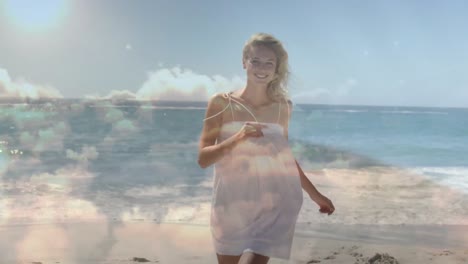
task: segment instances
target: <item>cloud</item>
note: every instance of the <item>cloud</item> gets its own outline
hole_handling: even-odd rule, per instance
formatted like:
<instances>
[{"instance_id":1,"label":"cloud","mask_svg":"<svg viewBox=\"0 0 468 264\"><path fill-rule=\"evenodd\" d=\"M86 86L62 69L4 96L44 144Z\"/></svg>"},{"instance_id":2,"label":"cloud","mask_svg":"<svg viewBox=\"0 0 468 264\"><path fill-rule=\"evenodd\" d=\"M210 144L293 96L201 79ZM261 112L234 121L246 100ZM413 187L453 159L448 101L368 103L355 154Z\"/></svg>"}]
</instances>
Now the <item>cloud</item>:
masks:
<instances>
[{"instance_id":1,"label":"cloud","mask_svg":"<svg viewBox=\"0 0 468 264\"><path fill-rule=\"evenodd\" d=\"M113 90L115 91L110 91L112 92L103 98L106 99L110 99L114 101L125 100L135 100L136 98L136 94L130 91L126 90L119 90L121 91Z\"/></svg>"},{"instance_id":2,"label":"cloud","mask_svg":"<svg viewBox=\"0 0 468 264\"><path fill-rule=\"evenodd\" d=\"M66 136L70 130L69 126L63 122L58 122L56 124L41 128L34 132L28 131L22 131L19 137L20 145L23 149L26 149L36 151L61 151L63 148L63 142Z\"/></svg>"},{"instance_id":3,"label":"cloud","mask_svg":"<svg viewBox=\"0 0 468 264\"><path fill-rule=\"evenodd\" d=\"M103 109L105 112L104 117L104 121L112 124L113 123L119 122L120 120L124 119L124 113L120 109L112 108L103 108Z\"/></svg>"},{"instance_id":4,"label":"cloud","mask_svg":"<svg viewBox=\"0 0 468 264\"><path fill-rule=\"evenodd\" d=\"M135 93L128 90L112 90L110 93L104 96L101 96L97 94L89 94L84 96L84 98L92 101L97 100L110 100L112 104L118 102L123 101L127 101L136 100L136 95ZM111 106L106 103L102 103L101 106Z\"/></svg>"},{"instance_id":5,"label":"cloud","mask_svg":"<svg viewBox=\"0 0 468 264\"><path fill-rule=\"evenodd\" d=\"M7 216L3 221L10 221L13 219L21 219L26 222L34 222L49 221L54 222L72 220L78 221L82 219L103 219L103 216L96 206L90 201L85 200L81 198L74 197L74 192L88 188L88 187L95 175L80 165L62 167L51 173L47 172L34 174L29 177L18 178L14 184L10 184L4 185L2 190L11 193L16 193L19 195L5 199L5 205L4 209Z\"/></svg>"},{"instance_id":6,"label":"cloud","mask_svg":"<svg viewBox=\"0 0 468 264\"><path fill-rule=\"evenodd\" d=\"M53 87L33 84L23 80L13 81L9 75L7 70L0 68L0 97L7 98L29 98L33 99L46 98L63 98L62 94L58 90Z\"/></svg>"},{"instance_id":7,"label":"cloud","mask_svg":"<svg viewBox=\"0 0 468 264\"><path fill-rule=\"evenodd\" d=\"M63 148L63 142L67 134L69 133L70 129L65 122L60 122L52 126L38 131L36 141L37 143L34 150L38 151L42 151L46 150L51 151L61 151Z\"/></svg>"},{"instance_id":8,"label":"cloud","mask_svg":"<svg viewBox=\"0 0 468 264\"><path fill-rule=\"evenodd\" d=\"M321 87L313 89L292 94L291 96L294 102L301 103L322 103L326 104L331 103L335 104L344 102L348 97L352 95L352 89L358 85L358 81L352 78L349 78L333 88L325 88Z\"/></svg>"},{"instance_id":9,"label":"cloud","mask_svg":"<svg viewBox=\"0 0 468 264\"><path fill-rule=\"evenodd\" d=\"M118 121L116 124L113 125L113 130L121 134L136 133L138 130L139 129L135 126L133 122L127 119L126 119Z\"/></svg>"},{"instance_id":10,"label":"cloud","mask_svg":"<svg viewBox=\"0 0 468 264\"><path fill-rule=\"evenodd\" d=\"M138 130L133 121L126 118L125 114L122 110L114 108L102 108L104 116L103 118L105 122L112 124L112 131L117 133L118 134L125 134L135 132L139 131Z\"/></svg>"},{"instance_id":11,"label":"cloud","mask_svg":"<svg viewBox=\"0 0 468 264\"><path fill-rule=\"evenodd\" d=\"M81 153L78 153L72 150L68 149L66 150L66 154L67 158L77 161L84 164L87 164L89 160L93 160L97 158L99 154L94 146L86 146L86 145L82 147L82 149Z\"/></svg>"},{"instance_id":12,"label":"cloud","mask_svg":"<svg viewBox=\"0 0 468 264\"><path fill-rule=\"evenodd\" d=\"M244 82L241 78L236 76L231 79L228 79L219 75L209 76L196 73L188 69L182 69L179 67L175 67L170 69L160 69L149 74L148 79L137 92L136 95L137 99L146 100L163 100L186 101L205 101L211 96L217 92L233 90L243 86Z\"/></svg>"},{"instance_id":13,"label":"cloud","mask_svg":"<svg viewBox=\"0 0 468 264\"><path fill-rule=\"evenodd\" d=\"M330 90L323 88L315 88L317 89L312 89L309 91L298 92L291 95L293 102L304 103L310 103L308 102L319 100L319 99L324 97L328 97L330 93Z\"/></svg>"},{"instance_id":14,"label":"cloud","mask_svg":"<svg viewBox=\"0 0 468 264\"><path fill-rule=\"evenodd\" d=\"M346 96L351 92L352 88L356 86L358 82L354 79L351 78L351 79L346 80L343 84L339 85L337 89L333 93L337 96Z\"/></svg>"},{"instance_id":15,"label":"cloud","mask_svg":"<svg viewBox=\"0 0 468 264\"><path fill-rule=\"evenodd\" d=\"M104 99L109 100L113 103L122 101L143 100L158 100L181 101L207 101L214 93L229 91L242 87L246 81L237 76L229 79L220 75L209 76L196 73L189 69L183 69L179 67L172 68L162 68L148 74L148 78L138 90L136 93L128 90L114 90L105 96L93 95L86 95L85 99L95 100Z\"/></svg>"}]
</instances>

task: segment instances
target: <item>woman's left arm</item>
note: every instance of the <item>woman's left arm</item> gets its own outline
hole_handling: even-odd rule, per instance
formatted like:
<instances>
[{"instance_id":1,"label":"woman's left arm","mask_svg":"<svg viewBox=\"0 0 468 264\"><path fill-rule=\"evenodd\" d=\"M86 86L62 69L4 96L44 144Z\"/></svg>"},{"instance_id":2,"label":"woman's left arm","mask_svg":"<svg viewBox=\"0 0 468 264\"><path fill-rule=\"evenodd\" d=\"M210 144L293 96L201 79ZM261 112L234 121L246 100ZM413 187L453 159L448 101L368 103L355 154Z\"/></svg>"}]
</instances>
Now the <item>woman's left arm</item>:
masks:
<instances>
[{"instance_id":1,"label":"woman's left arm","mask_svg":"<svg viewBox=\"0 0 468 264\"><path fill-rule=\"evenodd\" d=\"M302 188L306 191L311 199L320 207L319 211L322 213L326 213L330 216L335 210L334 206L331 200L319 192L312 183L307 177L301 168L297 161L296 160L296 165L300 175L301 184Z\"/></svg>"},{"instance_id":2,"label":"woman's left arm","mask_svg":"<svg viewBox=\"0 0 468 264\"><path fill-rule=\"evenodd\" d=\"M295 162L300 176L301 186L308 194L313 201L318 204L320 208L320 212L324 213L328 213L329 215L333 213L335 209L333 204L330 199L320 193L313 184L308 178L305 174L296 159ZM284 132L284 136L288 139L288 126L292 111L292 102L288 100L288 114L286 120L283 121Z\"/></svg>"}]
</instances>

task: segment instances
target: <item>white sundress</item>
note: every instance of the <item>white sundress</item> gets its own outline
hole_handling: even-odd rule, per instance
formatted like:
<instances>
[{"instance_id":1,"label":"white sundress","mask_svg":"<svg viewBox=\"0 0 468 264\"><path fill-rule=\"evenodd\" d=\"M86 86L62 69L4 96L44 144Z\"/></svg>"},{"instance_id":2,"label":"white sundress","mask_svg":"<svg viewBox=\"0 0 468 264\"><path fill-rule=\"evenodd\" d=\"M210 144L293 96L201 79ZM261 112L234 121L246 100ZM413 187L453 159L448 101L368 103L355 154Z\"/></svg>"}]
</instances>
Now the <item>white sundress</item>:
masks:
<instances>
[{"instance_id":1,"label":"white sundress","mask_svg":"<svg viewBox=\"0 0 468 264\"><path fill-rule=\"evenodd\" d=\"M283 134L283 127L278 123L260 123L267 126L262 129L264 136L257 138L249 138L234 148L214 165L214 184L210 224L214 246L217 253L223 255L239 255L248 250L258 254L276 258L289 259L296 221L303 201L302 190L298 170L287 140ZM222 125L218 144L239 131L245 121L232 121ZM257 120L253 114L242 104L228 95L230 108L232 100L242 106Z\"/></svg>"}]
</instances>

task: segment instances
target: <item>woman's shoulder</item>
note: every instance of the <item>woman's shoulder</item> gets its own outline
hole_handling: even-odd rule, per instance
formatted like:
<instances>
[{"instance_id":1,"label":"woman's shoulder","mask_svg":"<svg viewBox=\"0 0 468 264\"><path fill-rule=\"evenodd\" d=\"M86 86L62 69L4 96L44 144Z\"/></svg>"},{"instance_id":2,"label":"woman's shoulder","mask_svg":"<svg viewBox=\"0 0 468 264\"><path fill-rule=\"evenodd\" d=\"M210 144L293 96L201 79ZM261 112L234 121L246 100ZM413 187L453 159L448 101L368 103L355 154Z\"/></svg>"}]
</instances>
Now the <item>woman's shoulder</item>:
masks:
<instances>
[{"instance_id":1,"label":"woman's shoulder","mask_svg":"<svg viewBox=\"0 0 468 264\"><path fill-rule=\"evenodd\" d=\"M293 105L293 104L292 100L286 97L284 98L283 99L281 105L281 116L283 116L288 119L292 111Z\"/></svg>"},{"instance_id":2,"label":"woman's shoulder","mask_svg":"<svg viewBox=\"0 0 468 264\"><path fill-rule=\"evenodd\" d=\"M229 101L229 93L227 92L223 92L221 93L217 93L211 96L210 100L209 98L209 103L211 104L218 105L222 105L220 106L226 105Z\"/></svg>"},{"instance_id":3,"label":"woman's shoulder","mask_svg":"<svg viewBox=\"0 0 468 264\"><path fill-rule=\"evenodd\" d=\"M280 100L280 102L281 104L286 106L286 105L290 108L292 108L293 104L292 100L290 98L286 97L282 97Z\"/></svg>"},{"instance_id":4,"label":"woman's shoulder","mask_svg":"<svg viewBox=\"0 0 468 264\"><path fill-rule=\"evenodd\" d=\"M219 111L223 112L229 107L230 103L230 92L221 92L214 94L209 98L208 103L208 111L213 112L219 112Z\"/></svg>"}]
</instances>

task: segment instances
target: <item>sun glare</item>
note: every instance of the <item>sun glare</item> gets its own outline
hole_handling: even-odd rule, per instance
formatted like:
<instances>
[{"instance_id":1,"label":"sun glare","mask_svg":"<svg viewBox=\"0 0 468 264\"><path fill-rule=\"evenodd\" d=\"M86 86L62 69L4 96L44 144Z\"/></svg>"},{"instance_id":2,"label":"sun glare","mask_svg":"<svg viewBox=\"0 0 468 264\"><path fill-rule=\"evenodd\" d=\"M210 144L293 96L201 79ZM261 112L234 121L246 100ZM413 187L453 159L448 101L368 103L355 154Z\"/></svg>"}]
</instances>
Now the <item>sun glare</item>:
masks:
<instances>
[{"instance_id":1,"label":"sun glare","mask_svg":"<svg viewBox=\"0 0 468 264\"><path fill-rule=\"evenodd\" d=\"M34 31L34 32L52 29L60 25L60 23L68 13L68 0L39 0L41 1L33 0L4 0L3 8L6 16L11 23L27 31Z\"/></svg>"}]
</instances>

